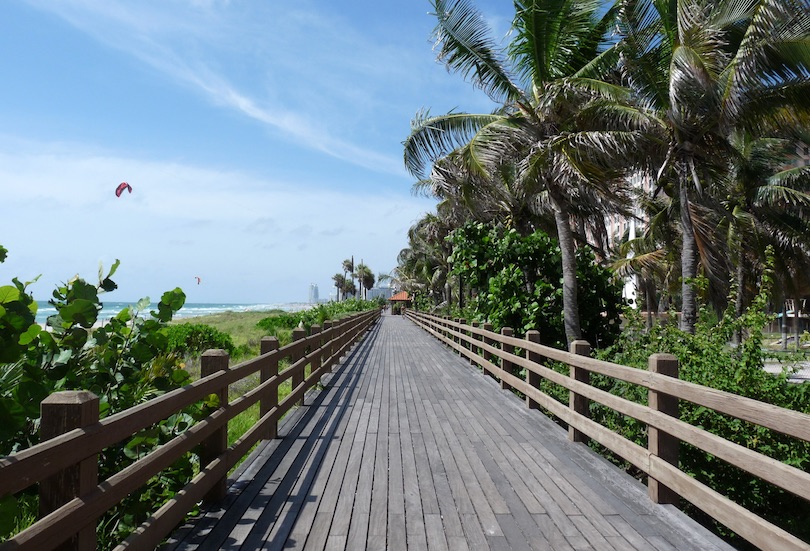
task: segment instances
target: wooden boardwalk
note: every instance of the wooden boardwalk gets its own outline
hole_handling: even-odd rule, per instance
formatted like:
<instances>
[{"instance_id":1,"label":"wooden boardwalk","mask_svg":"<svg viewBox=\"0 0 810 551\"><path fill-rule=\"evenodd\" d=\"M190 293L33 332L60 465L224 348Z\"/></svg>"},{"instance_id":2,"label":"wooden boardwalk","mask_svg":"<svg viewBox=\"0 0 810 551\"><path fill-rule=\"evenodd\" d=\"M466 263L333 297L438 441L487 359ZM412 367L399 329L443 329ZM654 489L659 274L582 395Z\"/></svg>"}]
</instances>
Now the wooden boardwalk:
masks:
<instances>
[{"instance_id":1,"label":"wooden boardwalk","mask_svg":"<svg viewBox=\"0 0 810 551\"><path fill-rule=\"evenodd\" d=\"M730 549L671 506L656 505L647 499L646 488L590 451L585 445L568 442L565 431L537 412L526 409L524 403L402 317L386 315L339 366L320 392L313 395L281 424L281 438L261 444L233 476L226 501L178 531L164 547L171 550L275 549L418 549L691 550Z\"/></svg>"}]
</instances>

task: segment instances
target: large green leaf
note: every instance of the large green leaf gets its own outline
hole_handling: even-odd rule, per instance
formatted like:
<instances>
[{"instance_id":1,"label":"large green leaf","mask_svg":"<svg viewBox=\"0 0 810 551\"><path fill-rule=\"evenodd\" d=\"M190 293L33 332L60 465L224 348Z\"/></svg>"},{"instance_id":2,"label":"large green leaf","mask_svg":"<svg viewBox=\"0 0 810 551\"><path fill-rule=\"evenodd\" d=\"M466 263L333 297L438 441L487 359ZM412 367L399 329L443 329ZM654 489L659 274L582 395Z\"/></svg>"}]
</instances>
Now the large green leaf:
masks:
<instances>
[{"instance_id":1,"label":"large green leaf","mask_svg":"<svg viewBox=\"0 0 810 551\"><path fill-rule=\"evenodd\" d=\"M64 322L73 324L74 323L86 328L91 327L97 320L98 312L97 301L88 299L76 299L60 309L60 314Z\"/></svg>"},{"instance_id":2,"label":"large green leaf","mask_svg":"<svg viewBox=\"0 0 810 551\"><path fill-rule=\"evenodd\" d=\"M2 286L0 289L0 304L3 304L19 300L20 296L20 291L16 287L12 286Z\"/></svg>"}]
</instances>

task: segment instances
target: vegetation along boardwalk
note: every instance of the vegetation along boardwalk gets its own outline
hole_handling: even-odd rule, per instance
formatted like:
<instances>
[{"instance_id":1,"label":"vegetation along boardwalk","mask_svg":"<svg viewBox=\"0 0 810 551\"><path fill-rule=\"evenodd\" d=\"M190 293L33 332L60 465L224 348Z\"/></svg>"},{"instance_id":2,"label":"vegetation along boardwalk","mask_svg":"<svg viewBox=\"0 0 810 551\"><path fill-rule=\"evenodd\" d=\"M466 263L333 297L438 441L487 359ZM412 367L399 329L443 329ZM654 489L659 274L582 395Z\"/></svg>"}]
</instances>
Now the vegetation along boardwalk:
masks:
<instances>
[{"instance_id":1,"label":"vegetation along boardwalk","mask_svg":"<svg viewBox=\"0 0 810 551\"><path fill-rule=\"evenodd\" d=\"M235 549L617 549L688 550L727 549L726 545L671 506L653 504L643 486L590 451L586 446L568 441L564 430L499 386L404 317L386 315L333 373L319 393L308 396L306 405L284 420L276 440L263 442L229 481L227 499L175 533L165 550Z\"/></svg>"}]
</instances>

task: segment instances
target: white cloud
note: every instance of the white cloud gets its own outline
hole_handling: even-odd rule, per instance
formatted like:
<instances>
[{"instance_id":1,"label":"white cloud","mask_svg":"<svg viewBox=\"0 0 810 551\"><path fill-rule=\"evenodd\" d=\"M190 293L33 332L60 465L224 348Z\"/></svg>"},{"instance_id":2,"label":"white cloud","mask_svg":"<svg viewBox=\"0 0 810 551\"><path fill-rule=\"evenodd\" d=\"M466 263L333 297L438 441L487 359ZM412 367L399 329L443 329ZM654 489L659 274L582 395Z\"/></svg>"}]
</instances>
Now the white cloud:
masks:
<instances>
[{"instance_id":1,"label":"white cloud","mask_svg":"<svg viewBox=\"0 0 810 551\"><path fill-rule=\"evenodd\" d=\"M358 195L315 186L264 179L249 174L174 163L134 159L88 152L81 147L72 152L67 145L12 149L6 139L5 152L0 157L0 187L3 191L4 216L0 220L0 234L10 252L8 262L0 266L0 281L8 282L14 276L29 280L41 273L43 278L35 285L35 298L47 299L53 286L77 273L88 279L94 278L99 262L109 267L117 258L123 261L117 278L121 300L133 300L181 285L195 302L280 302L305 300L306 287L312 280L327 288L332 273L338 272L342 258L355 254L377 271L389 271L406 240L403 230L431 207L430 201L384 193ZM122 173L134 189L118 199L113 193ZM193 276L203 277L207 285L189 286Z\"/></svg>"},{"instance_id":2,"label":"white cloud","mask_svg":"<svg viewBox=\"0 0 810 551\"><path fill-rule=\"evenodd\" d=\"M28 0L39 9L53 13L109 47L120 50L159 71L168 78L192 88L215 104L241 113L305 147L380 173L405 175L399 155L382 152L336 137L337 132L344 136L354 116L343 101L352 100L358 111L367 109L372 99L363 91L364 85L384 73L390 77L403 74L403 53L390 52L368 43L352 30L322 16L316 11L305 11L300 5L292 8L277 5L251 9L221 9L231 7L228 2L202 1L186 3L140 2L136 5L115 0L67 0L56 2ZM310 43L313 35L320 37L317 46Z\"/></svg>"}]
</instances>

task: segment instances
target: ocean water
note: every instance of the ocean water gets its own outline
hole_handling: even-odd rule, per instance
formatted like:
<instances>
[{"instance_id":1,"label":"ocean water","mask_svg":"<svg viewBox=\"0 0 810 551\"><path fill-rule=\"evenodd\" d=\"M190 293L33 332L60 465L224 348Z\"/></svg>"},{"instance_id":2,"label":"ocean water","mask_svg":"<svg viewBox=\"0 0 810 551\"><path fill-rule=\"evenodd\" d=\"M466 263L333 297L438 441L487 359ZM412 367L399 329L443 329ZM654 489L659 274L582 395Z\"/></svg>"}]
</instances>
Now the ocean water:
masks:
<instances>
[{"instance_id":1,"label":"ocean water","mask_svg":"<svg viewBox=\"0 0 810 551\"><path fill-rule=\"evenodd\" d=\"M291 303L243 304L221 303L187 303L175 314L174 319L189 317L195 317L230 311L236 312L263 311L278 309L290 312L301 311L313 306L307 303ZM99 322L110 319L124 309L136 303L103 301L103 308L99 315ZM56 309L46 301L37 301L38 307L36 318L37 323L44 324L48 317L56 314ZM157 303L152 303L149 308L142 313L148 317L150 310L157 310Z\"/></svg>"}]
</instances>

